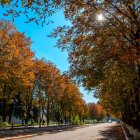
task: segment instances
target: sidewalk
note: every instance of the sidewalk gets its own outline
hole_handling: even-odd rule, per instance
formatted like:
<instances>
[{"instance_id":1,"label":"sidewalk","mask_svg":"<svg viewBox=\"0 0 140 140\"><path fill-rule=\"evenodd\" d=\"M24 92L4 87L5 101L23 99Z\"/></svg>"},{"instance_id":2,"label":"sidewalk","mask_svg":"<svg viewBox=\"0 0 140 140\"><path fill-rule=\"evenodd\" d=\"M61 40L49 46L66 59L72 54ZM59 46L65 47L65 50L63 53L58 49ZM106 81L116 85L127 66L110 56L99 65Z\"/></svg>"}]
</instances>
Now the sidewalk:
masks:
<instances>
[{"instance_id":1,"label":"sidewalk","mask_svg":"<svg viewBox=\"0 0 140 140\"><path fill-rule=\"evenodd\" d=\"M24 128L26 127L17 127L12 130L11 129L7 129L3 131L0 131L0 140L13 140L27 138L39 135L43 135L49 132L54 133L61 131L65 131L70 130L68 131L74 130L72 129L78 127L83 128L91 125L79 125L81 126L74 125L70 125L68 126L50 126L42 127L40 128L36 126L37 127L29 127L31 126ZM114 124L116 123L112 124L112 126L107 126L104 130L100 130L99 132L100 136L102 136L103 137L102 140L104 139L103 138L105 139L104 140L114 140L112 139L121 140L125 140L125 136L120 124ZM100 138L97 140L101 140Z\"/></svg>"},{"instance_id":2,"label":"sidewalk","mask_svg":"<svg viewBox=\"0 0 140 140\"><path fill-rule=\"evenodd\" d=\"M0 133L0 140L5 140L5 139L9 140L12 139L10 140L14 139L18 139L18 137L29 137L37 135L39 135L43 134L47 132L56 131L67 129L74 128L72 127L77 127L77 125L70 125L68 126L53 126L39 127L41 128L37 127L29 127L31 126L27 127L16 127L12 129L8 129L8 128L4 130L1 130Z\"/></svg>"},{"instance_id":3,"label":"sidewalk","mask_svg":"<svg viewBox=\"0 0 140 140\"><path fill-rule=\"evenodd\" d=\"M104 140L125 140L125 136L122 129L120 124L112 124L114 125L110 127L106 127L106 130L102 131L100 131L100 133L104 138ZM98 140L100 140L99 138Z\"/></svg>"}]
</instances>

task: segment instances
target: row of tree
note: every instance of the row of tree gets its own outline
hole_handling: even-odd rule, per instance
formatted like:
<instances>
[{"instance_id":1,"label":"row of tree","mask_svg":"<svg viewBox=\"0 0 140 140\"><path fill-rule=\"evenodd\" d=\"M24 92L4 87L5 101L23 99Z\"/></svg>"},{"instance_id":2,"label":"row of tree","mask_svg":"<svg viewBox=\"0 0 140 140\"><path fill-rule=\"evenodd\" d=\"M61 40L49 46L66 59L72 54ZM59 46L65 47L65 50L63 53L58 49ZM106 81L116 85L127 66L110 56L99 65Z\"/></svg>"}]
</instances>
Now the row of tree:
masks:
<instances>
[{"instance_id":1,"label":"row of tree","mask_svg":"<svg viewBox=\"0 0 140 140\"><path fill-rule=\"evenodd\" d=\"M13 122L12 117L15 116L21 119L23 123L28 124L29 120L37 122L41 125L44 115L47 119L47 125L49 125L50 120L60 123L65 122L65 123L69 122L70 123L74 122L77 117L82 121L87 114L88 109L77 86L74 83L66 74L61 74L60 72L53 63L43 60L38 60L34 55L30 48L31 42L29 38L26 38L24 34L17 31L15 27L9 22L5 21L0 21L0 116L2 116L2 122L6 121L7 116L9 119L9 123Z\"/></svg>"},{"instance_id":2,"label":"row of tree","mask_svg":"<svg viewBox=\"0 0 140 140\"><path fill-rule=\"evenodd\" d=\"M79 82L83 82L83 84L87 89L91 90L96 89L96 95L100 98L101 102L107 110L116 116L120 118L125 122L140 130L140 9L139 0L110 0L106 1L102 0L79 0L75 1L71 0L64 1L58 0L36 2L35 0L31 1L22 0L22 8L20 3L15 3L11 0L7 1L3 0L0 5L6 5L19 6L22 10L15 10L10 9L5 12L5 16L11 15L13 19L22 13L25 14L29 22L34 21L38 24L38 20L45 24L45 22L41 21L53 13L55 8L61 8L64 10L65 16L68 19L72 22L72 27L58 27L52 35L53 37L57 37L58 33L60 35L60 39L57 44L59 48L68 50L69 55L69 60L71 64L71 75L76 77ZM34 12L37 17L32 18L28 19L28 12L30 11ZM101 14L104 16L104 20L98 21L97 15Z\"/></svg>"},{"instance_id":3,"label":"row of tree","mask_svg":"<svg viewBox=\"0 0 140 140\"><path fill-rule=\"evenodd\" d=\"M70 71L71 69L71 75L76 78L78 82L82 82L85 87L90 90L95 90L95 96L99 97L101 102L106 109L115 116L122 119L126 123L132 126L140 131L140 5L139 0L109 0L105 1L87 0L81 0L73 1L69 0L61 4L63 9L64 7L65 17L72 22L72 27L66 27L68 26L59 27L52 33L52 37L61 37L58 41L57 46L63 50L67 50L69 54L69 60L71 64ZM102 16L102 18L98 19L98 15Z\"/></svg>"}]
</instances>

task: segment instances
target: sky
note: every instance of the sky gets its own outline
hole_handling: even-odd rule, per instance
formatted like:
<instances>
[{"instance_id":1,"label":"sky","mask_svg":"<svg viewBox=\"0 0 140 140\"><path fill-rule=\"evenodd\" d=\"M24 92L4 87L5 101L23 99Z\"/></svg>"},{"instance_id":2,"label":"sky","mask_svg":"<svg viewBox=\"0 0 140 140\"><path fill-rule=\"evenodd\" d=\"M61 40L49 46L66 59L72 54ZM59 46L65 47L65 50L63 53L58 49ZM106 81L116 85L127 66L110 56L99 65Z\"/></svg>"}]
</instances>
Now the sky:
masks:
<instances>
[{"instance_id":1,"label":"sky","mask_svg":"<svg viewBox=\"0 0 140 140\"><path fill-rule=\"evenodd\" d=\"M51 38L48 37L48 36L53 30L54 29L59 26L67 25L71 26L71 23L64 18L64 15L62 11L60 11L56 13L51 17L49 18L55 23L49 23L51 24L42 27L41 25L38 25L33 22L27 24L25 21L24 16L21 16L15 19L16 20L12 23L15 25L19 32L24 32L26 36L26 37L30 37L32 42L33 42L31 46L32 51L36 52L35 53L35 56L40 59L43 58L44 58L47 60L49 60L54 63L57 67L59 69L63 72L68 70L70 65L69 64L67 58L68 60L68 56L67 52L63 51L63 52L59 49L56 47L54 47L56 44L57 39ZM85 103L94 102L96 103L98 100L94 98L92 93L89 94L83 87L80 87L80 91L83 95L83 99L87 102ZM11 17L7 17L2 14L3 9L0 9L1 13L0 14L1 19L11 20Z\"/></svg>"}]
</instances>

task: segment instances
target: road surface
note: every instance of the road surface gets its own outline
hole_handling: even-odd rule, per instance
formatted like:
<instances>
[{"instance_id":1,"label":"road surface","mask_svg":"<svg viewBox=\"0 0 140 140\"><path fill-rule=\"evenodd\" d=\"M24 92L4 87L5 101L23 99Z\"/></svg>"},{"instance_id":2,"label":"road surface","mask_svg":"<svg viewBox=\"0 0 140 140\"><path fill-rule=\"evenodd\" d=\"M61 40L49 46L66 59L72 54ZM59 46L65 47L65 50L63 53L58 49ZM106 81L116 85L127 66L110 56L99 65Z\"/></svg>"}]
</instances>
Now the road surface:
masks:
<instances>
[{"instance_id":1,"label":"road surface","mask_svg":"<svg viewBox=\"0 0 140 140\"><path fill-rule=\"evenodd\" d=\"M113 123L105 123L103 124L98 124L86 126L80 127L72 128L65 130L48 132L42 135L33 137L21 139L24 140L125 140L125 138L122 130L119 124Z\"/></svg>"}]
</instances>

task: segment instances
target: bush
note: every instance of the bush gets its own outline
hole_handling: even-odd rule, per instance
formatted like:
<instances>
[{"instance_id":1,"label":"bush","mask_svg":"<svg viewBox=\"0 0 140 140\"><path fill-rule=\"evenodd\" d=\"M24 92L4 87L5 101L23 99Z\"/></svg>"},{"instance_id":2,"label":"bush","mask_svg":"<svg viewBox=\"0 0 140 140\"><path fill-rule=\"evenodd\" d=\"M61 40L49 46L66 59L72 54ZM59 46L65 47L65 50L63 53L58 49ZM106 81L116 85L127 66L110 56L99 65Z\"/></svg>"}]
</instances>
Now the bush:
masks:
<instances>
[{"instance_id":1,"label":"bush","mask_svg":"<svg viewBox=\"0 0 140 140\"><path fill-rule=\"evenodd\" d=\"M80 120L78 116L76 116L74 120L73 119L71 123L74 125L76 125L80 124Z\"/></svg>"},{"instance_id":2,"label":"bush","mask_svg":"<svg viewBox=\"0 0 140 140\"><path fill-rule=\"evenodd\" d=\"M10 126L10 124L6 122L0 122L0 128L4 128Z\"/></svg>"}]
</instances>

